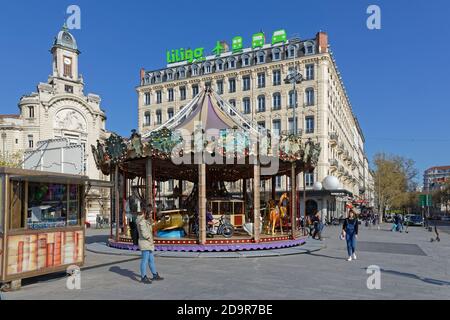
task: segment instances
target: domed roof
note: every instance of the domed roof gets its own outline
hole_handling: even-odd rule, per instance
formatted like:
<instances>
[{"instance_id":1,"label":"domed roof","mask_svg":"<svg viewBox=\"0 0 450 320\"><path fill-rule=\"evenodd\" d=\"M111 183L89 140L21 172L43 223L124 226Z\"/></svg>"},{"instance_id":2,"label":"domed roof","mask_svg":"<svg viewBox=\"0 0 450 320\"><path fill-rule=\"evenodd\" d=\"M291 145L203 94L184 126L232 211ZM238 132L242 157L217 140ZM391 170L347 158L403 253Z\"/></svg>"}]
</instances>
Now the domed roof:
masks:
<instances>
[{"instance_id":1,"label":"domed roof","mask_svg":"<svg viewBox=\"0 0 450 320\"><path fill-rule=\"evenodd\" d=\"M63 47L66 48L74 50L78 50L76 41L74 37L68 30L67 26L65 24L62 29L58 34L54 42L54 46L58 45Z\"/></svg>"}]
</instances>

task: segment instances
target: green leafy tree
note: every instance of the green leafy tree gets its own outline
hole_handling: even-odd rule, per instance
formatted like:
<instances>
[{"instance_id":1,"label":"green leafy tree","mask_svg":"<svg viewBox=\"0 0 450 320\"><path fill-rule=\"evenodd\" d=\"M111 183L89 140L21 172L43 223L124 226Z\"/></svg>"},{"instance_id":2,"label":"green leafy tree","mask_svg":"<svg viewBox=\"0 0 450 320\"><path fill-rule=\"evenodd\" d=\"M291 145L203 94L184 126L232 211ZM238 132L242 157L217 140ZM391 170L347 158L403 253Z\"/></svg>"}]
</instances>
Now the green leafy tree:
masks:
<instances>
[{"instance_id":1,"label":"green leafy tree","mask_svg":"<svg viewBox=\"0 0 450 320\"><path fill-rule=\"evenodd\" d=\"M407 212L408 207L411 206L416 196L411 193L415 193L416 184L414 180L417 175L417 171L414 167L414 161L397 155L388 155L384 153L375 154L374 161L375 168L374 172L375 194L376 195L378 211L382 214L380 217L385 214L387 209L402 209L403 212Z\"/></svg>"},{"instance_id":2,"label":"green leafy tree","mask_svg":"<svg viewBox=\"0 0 450 320\"><path fill-rule=\"evenodd\" d=\"M10 154L8 153L0 154L0 167L22 168L22 159L23 155L22 152L17 152Z\"/></svg>"}]
</instances>

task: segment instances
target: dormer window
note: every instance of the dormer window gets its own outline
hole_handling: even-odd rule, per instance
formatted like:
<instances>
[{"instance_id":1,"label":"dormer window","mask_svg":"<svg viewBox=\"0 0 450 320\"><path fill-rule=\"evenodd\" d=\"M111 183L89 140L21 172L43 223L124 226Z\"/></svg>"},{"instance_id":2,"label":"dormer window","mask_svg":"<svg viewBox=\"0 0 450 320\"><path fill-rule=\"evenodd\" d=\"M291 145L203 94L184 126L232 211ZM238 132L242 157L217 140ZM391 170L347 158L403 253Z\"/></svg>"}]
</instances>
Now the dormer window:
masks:
<instances>
[{"instance_id":1,"label":"dormer window","mask_svg":"<svg viewBox=\"0 0 450 320\"><path fill-rule=\"evenodd\" d=\"M204 67L204 73L207 74L212 72L211 64L209 62L205 64Z\"/></svg>"},{"instance_id":2,"label":"dormer window","mask_svg":"<svg viewBox=\"0 0 450 320\"><path fill-rule=\"evenodd\" d=\"M250 65L250 57L247 55L243 55L242 58L242 66L245 67Z\"/></svg>"},{"instance_id":3,"label":"dormer window","mask_svg":"<svg viewBox=\"0 0 450 320\"><path fill-rule=\"evenodd\" d=\"M186 73L184 68L179 68L178 71L178 77L180 78L184 78L186 77Z\"/></svg>"},{"instance_id":4,"label":"dormer window","mask_svg":"<svg viewBox=\"0 0 450 320\"><path fill-rule=\"evenodd\" d=\"M315 53L314 44L313 42L306 42L304 46L305 46L305 55L310 55Z\"/></svg>"},{"instance_id":5,"label":"dormer window","mask_svg":"<svg viewBox=\"0 0 450 320\"><path fill-rule=\"evenodd\" d=\"M157 74L156 77L156 81L157 83L161 82L161 74Z\"/></svg>"},{"instance_id":6,"label":"dormer window","mask_svg":"<svg viewBox=\"0 0 450 320\"><path fill-rule=\"evenodd\" d=\"M264 51L260 51L259 53L258 51L257 58L257 62L258 64L265 63L265 53Z\"/></svg>"},{"instance_id":7,"label":"dormer window","mask_svg":"<svg viewBox=\"0 0 450 320\"><path fill-rule=\"evenodd\" d=\"M272 50L272 60L275 61L280 60L281 58L281 52L279 48L276 48Z\"/></svg>"},{"instance_id":8,"label":"dormer window","mask_svg":"<svg viewBox=\"0 0 450 320\"><path fill-rule=\"evenodd\" d=\"M290 45L289 47L288 45L287 54L288 58L294 58L296 55L296 46L292 45Z\"/></svg>"},{"instance_id":9,"label":"dormer window","mask_svg":"<svg viewBox=\"0 0 450 320\"><path fill-rule=\"evenodd\" d=\"M197 76L199 73L199 69L197 65L193 65L191 68L192 74L192 76Z\"/></svg>"},{"instance_id":10,"label":"dormer window","mask_svg":"<svg viewBox=\"0 0 450 320\"><path fill-rule=\"evenodd\" d=\"M174 72L171 71L167 72L167 80L173 80L173 73Z\"/></svg>"},{"instance_id":11,"label":"dormer window","mask_svg":"<svg viewBox=\"0 0 450 320\"><path fill-rule=\"evenodd\" d=\"M236 63L235 58L230 58L228 61L228 68L231 69L232 69L236 68Z\"/></svg>"},{"instance_id":12,"label":"dormer window","mask_svg":"<svg viewBox=\"0 0 450 320\"><path fill-rule=\"evenodd\" d=\"M216 67L217 71L223 71L223 67L224 65L223 60L218 60L216 63Z\"/></svg>"}]
</instances>

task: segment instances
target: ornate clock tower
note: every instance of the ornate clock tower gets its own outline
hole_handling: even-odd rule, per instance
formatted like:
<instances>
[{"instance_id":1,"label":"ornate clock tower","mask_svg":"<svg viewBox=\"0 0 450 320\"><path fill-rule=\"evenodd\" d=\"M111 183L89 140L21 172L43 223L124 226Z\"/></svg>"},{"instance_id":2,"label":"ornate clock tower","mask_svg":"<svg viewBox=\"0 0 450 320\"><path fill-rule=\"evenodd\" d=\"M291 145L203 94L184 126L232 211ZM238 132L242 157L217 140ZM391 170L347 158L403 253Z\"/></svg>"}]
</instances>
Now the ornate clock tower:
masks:
<instances>
[{"instance_id":1,"label":"ornate clock tower","mask_svg":"<svg viewBox=\"0 0 450 320\"><path fill-rule=\"evenodd\" d=\"M54 45L51 50L53 57L53 77L54 77L70 81L78 82L79 78L78 71L78 56L80 52L77 47L76 41L72 34L69 32L66 26L64 26L55 39Z\"/></svg>"}]
</instances>

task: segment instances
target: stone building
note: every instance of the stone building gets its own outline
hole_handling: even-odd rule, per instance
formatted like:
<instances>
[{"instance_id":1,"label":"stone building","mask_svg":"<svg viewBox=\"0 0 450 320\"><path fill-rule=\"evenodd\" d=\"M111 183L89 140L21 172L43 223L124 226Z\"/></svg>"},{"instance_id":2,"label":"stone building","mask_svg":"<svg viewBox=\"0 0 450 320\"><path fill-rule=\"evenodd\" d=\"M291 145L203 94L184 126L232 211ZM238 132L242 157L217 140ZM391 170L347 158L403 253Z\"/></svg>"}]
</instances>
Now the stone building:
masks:
<instances>
[{"instance_id":1,"label":"stone building","mask_svg":"<svg viewBox=\"0 0 450 320\"><path fill-rule=\"evenodd\" d=\"M105 128L106 116L100 105L101 100L98 95L89 93L85 95L83 78L79 71L78 59L80 54L76 40L66 27L62 28L55 39L50 51L52 58L52 72L47 81L38 84L36 92L22 96L18 104L19 110L19 115L0 115L0 127L2 143L0 143L0 147L3 154L10 154L15 152L35 150L39 141L64 138L68 139L70 143L82 145L84 150L84 173L92 179L107 179L96 167L90 146L95 145L97 140L107 139L108 133ZM104 190L92 190L87 199L87 215L89 221L95 221L97 214L108 214L109 202L108 192Z\"/></svg>"},{"instance_id":2,"label":"stone building","mask_svg":"<svg viewBox=\"0 0 450 320\"><path fill-rule=\"evenodd\" d=\"M345 203L351 199L363 199L369 204L369 197L373 198L373 181L364 147L365 139L362 130L354 113L338 68L328 44L328 35L324 32L318 32L314 38L304 40L296 38L280 41L273 36L271 44L266 44L264 40L261 44L240 50L229 50L227 45L213 55L192 59L170 63L164 68L156 70L141 70L140 83L137 88L138 98L138 128L142 134L167 120L187 104L205 86L211 87L222 96L224 100L233 105L254 123L271 131L297 131L307 138L320 142L322 149L319 162L315 170L297 179L301 189L305 184L307 213L311 213L318 208L324 217L339 216L345 214ZM302 75L302 81L295 88L284 80L295 67ZM181 60L189 49L167 51L168 61ZM328 175L338 178L338 183L329 190L324 189L321 184ZM277 191L281 193L287 189L288 179L279 178L276 182ZM168 182L165 187L166 192L171 192L174 186L174 182Z\"/></svg>"}]
</instances>

